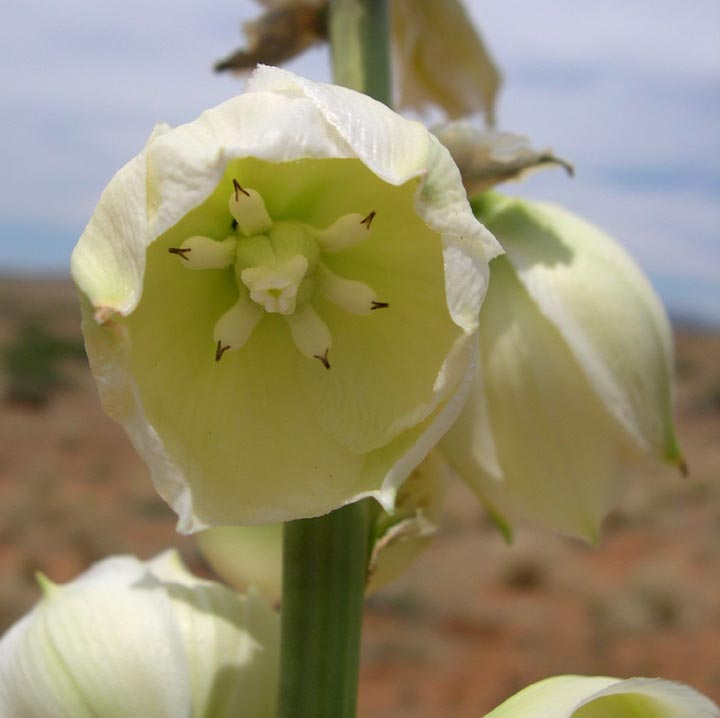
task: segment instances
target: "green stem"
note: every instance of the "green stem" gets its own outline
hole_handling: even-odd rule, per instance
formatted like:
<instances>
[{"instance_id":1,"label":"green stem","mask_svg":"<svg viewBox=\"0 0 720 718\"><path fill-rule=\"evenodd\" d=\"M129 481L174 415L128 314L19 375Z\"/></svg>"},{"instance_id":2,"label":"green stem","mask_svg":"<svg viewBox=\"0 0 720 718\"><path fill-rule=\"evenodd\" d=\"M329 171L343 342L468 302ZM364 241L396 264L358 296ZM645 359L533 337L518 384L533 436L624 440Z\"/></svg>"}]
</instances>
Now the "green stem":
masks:
<instances>
[{"instance_id":1,"label":"green stem","mask_svg":"<svg viewBox=\"0 0 720 718\"><path fill-rule=\"evenodd\" d=\"M333 73L335 83L360 91L390 106L392 105L390 62L389 13L388 0L330 0L329 33L332 47Z\"/></svg>"},{"instance_id":2,"label":"green stem","mask_svg":"<svg viewBox=\"0 0 720 718\"><path fill-rule=\"evenodd\" d=\"M365 501L346 506L322 517L290 522L284 525L283 560L282 638L278 718L354 718L356 709L361 628L367 560L367 515Z\"/></svg>"}]
</instances>

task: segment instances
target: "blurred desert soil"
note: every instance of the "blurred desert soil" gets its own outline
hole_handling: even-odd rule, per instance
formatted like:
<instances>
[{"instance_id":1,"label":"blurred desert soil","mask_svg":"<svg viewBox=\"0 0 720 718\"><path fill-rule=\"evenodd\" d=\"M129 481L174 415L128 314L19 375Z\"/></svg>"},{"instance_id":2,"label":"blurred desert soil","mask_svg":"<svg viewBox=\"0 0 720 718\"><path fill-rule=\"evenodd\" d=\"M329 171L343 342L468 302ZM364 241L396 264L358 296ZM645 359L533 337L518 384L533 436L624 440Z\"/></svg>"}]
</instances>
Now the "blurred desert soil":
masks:
<instances>
[{"instance_id":1,"label":"blurred desert soil","mask_svg":"<svg viewBox=\"0 0 720 718\"><path fill-rule=\"evenodd\" d=\"M685 481L672 471L650 467L633 485L621 507L608 520L602 544L597 550L532 529L521 530L514 545L507 548L459 480L452 487L443 528L431 547L394 586L370 599L366 615L360 709L361 718L434 718L479 716L525 684L556 673L660 676L687 682L720 701L720 333L685 327L677 330L678 424L692 475ZM68 281L0 279L0 350L4 368L0 381L3 400L0 416L0 630L4 629L27 610L39 596L33 575L38 569L57 581L69 580L93 562L111 553L129 552L146 558L170 545L179 545L191 569L210 575L190 538L175 534L173 513L154 495L146 470L121 430L102 413L81 350L76 299Z\"/></svg>"}]
</instances>

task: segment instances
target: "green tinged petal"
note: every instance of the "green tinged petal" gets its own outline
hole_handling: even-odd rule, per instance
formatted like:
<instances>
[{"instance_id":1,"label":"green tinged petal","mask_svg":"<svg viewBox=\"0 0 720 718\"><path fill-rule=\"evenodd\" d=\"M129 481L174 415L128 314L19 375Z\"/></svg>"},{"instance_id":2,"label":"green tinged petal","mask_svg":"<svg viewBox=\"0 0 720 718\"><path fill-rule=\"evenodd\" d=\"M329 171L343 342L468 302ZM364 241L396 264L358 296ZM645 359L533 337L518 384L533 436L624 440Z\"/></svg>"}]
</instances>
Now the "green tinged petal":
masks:
<instances>
[{"instance_id":1,"label":"green tinged petal","mask_svg":"<svg viewBox=\"0 0 720 718\"><path fill-rule=\"evenodd\" d=\"M634 678L623 680L615 678L579 676L568 675L549 678L529 686L513 696L489 713L484 718L718 718L720 710L712 701L688 686L660 679Z\"/></svg>"},{"instance_id":2,"label":"green tinged petal","mask_svg":"<svg viewBox=\"0 0 720 718\"><path fill-rule=\"evenodd\" d=\"M672 385L673 349L671 328L665 311L647 279L633 260L615 240L584 220L557 206L491 196L478 216L498 235L519 279L541 311L558 329L603 402L641 449L655 452L659 458L675 463L681 458L674 431L672 416Z\"/></svg>"},{"instance_id":3,"label":"green tinged petal","mask_svg":"<svg viewBox=\"0 0 720 718\"><path fill-rule=\"evenodd\" d=\"M552 529L597 542L602 519L618 500L642 450L677 462L680 458L674 436L671 414L671 375L672 353L670 328L660 303L632 261L608 236L559 208L486 194L474 200L474 209L501 240L508 254L493 261L490 289L480 315L479 341L481 357L471 395L457 423L440 443L448 461L478 493L507 538L511 535L510 521L519 515Z\"/></svg>"}]
</instances>

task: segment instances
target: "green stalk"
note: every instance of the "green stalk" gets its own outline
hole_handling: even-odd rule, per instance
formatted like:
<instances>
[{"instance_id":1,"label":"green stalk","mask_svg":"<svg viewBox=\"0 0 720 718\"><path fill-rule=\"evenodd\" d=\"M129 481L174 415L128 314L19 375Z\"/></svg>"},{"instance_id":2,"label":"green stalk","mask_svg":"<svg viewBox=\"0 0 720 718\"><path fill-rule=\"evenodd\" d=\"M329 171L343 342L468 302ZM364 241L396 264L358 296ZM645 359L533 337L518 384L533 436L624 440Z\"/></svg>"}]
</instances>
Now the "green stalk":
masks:
<instances>
[{"instance_id":1,"label":"green stalk","mask_svg":"<svg viewBox=\"0 0 720 718\"><path fill-rule=\"evenodd\" d=\"M330 0L329 35L332 48L333 74L335 83L360 91L390 106L392 102L390 62L390 43L389 36L390 26L388 0Z\"/></svg>"},{"instance_id":2,"label":"green stalk","mask_svg":"<svg viewBox=\"0 0 720 718\"><path fill-rule=\"evenodd\" d=\"M363 605L370 539L370 517L375 507L367 500L337 510L325 516L286 523L283 532L282 638L278 703L278 718L355 718L356 711ZM334 79L336 83L365 93L387 104L391 104L388 0L330 0L329 31L333 54Z\"/></svg>"},{"instance_id":3,"label":"green stalk","mask_svg":"<svg viewBox=\"0 0 720 718\"><path fill-rule=\"evenodd\" d=\"M279 718L354 718L356 711L360 642L367 560L367 525L365 501L347 506L321 517L287 523L284 527L283 563L282 636Z\"/></svg>"}]
</instances>

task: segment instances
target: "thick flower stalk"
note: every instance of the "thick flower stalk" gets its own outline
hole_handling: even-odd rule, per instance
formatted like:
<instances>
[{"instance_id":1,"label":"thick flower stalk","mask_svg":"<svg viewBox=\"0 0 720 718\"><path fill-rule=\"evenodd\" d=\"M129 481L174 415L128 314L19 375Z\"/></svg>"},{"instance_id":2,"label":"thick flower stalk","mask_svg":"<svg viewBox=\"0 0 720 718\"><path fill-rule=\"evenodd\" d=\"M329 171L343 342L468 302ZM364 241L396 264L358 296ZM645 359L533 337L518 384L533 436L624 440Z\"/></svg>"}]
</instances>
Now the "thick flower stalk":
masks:
<instances>
[{"instance_id":1,"label":"thick flower stalk","mask_svg":"<svg viewBox=\"0 0 720 718\"><path fill-rule=\"evenodd\" d=\"M686 685L660 679L644 678L632 678L624 680L616 678L568 675L552 677L529 686L513 696L489 713L484 718L720 718L720 709L709 699Z\"/></svg>"},{"instance_id":2,"label":"thick flower stalk","mask_svg":"<svg viewBox=\"0 0 720 718\"><path fill-rule=\"evenodd\" d=\"M72 274L83 296L83 325L88 353L106 411L121 423L150 467L158 491L180 515L180 531L237 523L265 523L314 516L371 495L389 509L403 480L454 420L464 399L476 352L473 335L486 285L489 259L500 251L493 238L472 215L457 170L445 148L421 125L404 119L373 100L347 89L310 82L281 70L263 67L249 81L246 93L207 112L193 122L175 129L157 126L144 151L119 172L108 186L73 255Z\"/></svg>"},{"instance_id":3,"label":"thick flower stalk","mask_svg":"<svg viewBox=\"0 0 720 718\"><path fill-rule=\"evenodd\" d=\"M51 716L79 718L127 718L131 716L159 718L233 718L240 715L267 718L274 716L279 644L279 617L255 592L242 596L215 582L198 579L185 569L175 551L168 551L145 563L127 555L105 559L70 583L61 586L41 577L44 596L35 608L11 628L0 641L0 714L5 718L45 718Z\"/></svg>"},{"instance_id":4,"label":"thick flower stalk","mask_svg":"<svg viewBox=\"0 0 720 718\"><path fill-rule=\"evenodd\" d=\"M442 453L483 500L508 535L511 519L521 516L556 530L596 542L603 517L615 505L640 457L646 455L685 468L673 428L671 386L673 349L670 325L662 305L636 264L616 242L593 226L559 207L488 194L479 196L474 205L478 215L497 236L507 254L493 261L490 290L480 316L479 337L481 356L471 396L458 421L441 443Z\"/></svg>"}]
</instances>

